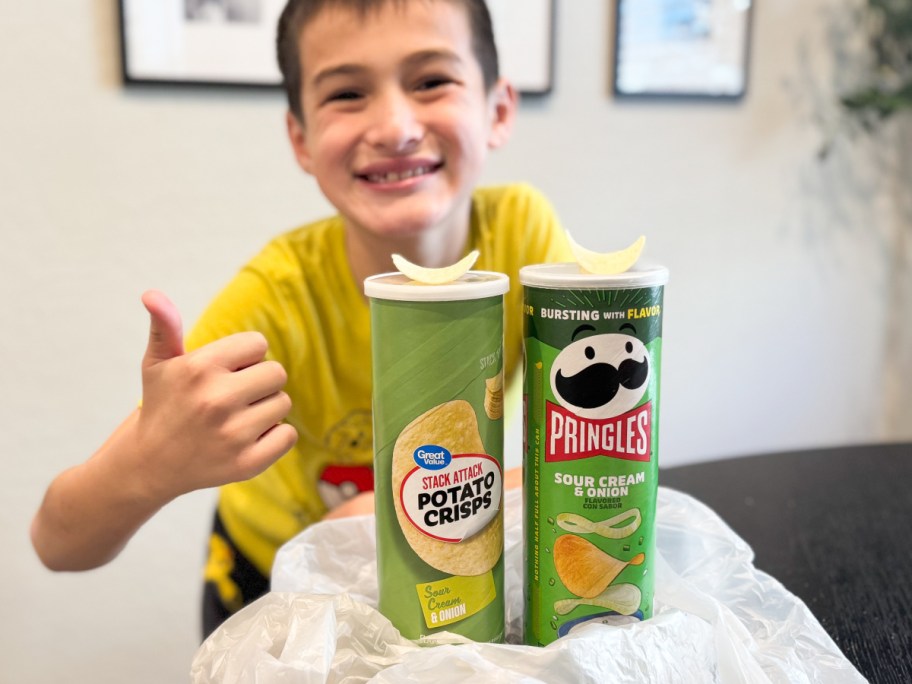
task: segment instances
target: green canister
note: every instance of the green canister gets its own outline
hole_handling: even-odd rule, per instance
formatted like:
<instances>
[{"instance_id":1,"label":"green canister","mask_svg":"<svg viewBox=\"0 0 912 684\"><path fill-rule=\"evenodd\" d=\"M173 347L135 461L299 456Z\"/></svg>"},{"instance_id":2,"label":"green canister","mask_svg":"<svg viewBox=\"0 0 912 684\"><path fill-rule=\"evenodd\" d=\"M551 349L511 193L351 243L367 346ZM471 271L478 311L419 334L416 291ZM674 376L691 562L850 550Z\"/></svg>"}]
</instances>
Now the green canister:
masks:
<instances>
[{"instance_id":1,"label":"green canister","mask_svg":"<svg viewBox=\"0 0 912 684\"><path fill-rule=\"evenodd\" d=\"M532 645L545 645L588 623L621 624L652 617L654 588L655 520L658 467L659 382L662 347L663 290L669 274L665 267L637 267L615 276L584 273L576 263L524 266L519 275L524 288L524 601L524 641Z\"/></svg>"},{"instance_id":2,"label":"green canister","mask_svg":"<svg viewBox=\"0 0 912 684\"><path fill-rule=\"evenodd\" d=\"M405 637L428 645L454 640L447 632L478 641L499 642L504 640L505 618L503 579L503 350L504 320L503 297L510 287L507 275L472 270L451 283L423 286L396 272L367 278L364 291L370 299L372 348L374 448L379 609Z\"/></svg>"}]
</instances>

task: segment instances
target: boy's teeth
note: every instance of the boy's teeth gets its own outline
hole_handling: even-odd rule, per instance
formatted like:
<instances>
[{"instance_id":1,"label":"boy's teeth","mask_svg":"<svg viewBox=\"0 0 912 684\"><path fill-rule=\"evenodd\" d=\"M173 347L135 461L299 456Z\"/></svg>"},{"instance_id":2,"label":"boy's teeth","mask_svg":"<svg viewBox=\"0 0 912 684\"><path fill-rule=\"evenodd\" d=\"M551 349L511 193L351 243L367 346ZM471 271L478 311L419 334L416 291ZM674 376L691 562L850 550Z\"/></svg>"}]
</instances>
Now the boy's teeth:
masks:
<instances>
[{"instance_id":1,"label":"boy's teeth","mask_svg":"<svg viewBox=\"0 0 912 684\"><path fill-rule=\"evenodd\" d=\"M389 172L385 174L372 174L368 175L368 180L372 182L382 182L391 183L410 178L414 176L424 175L430 171L427 167L419 167L417 168L400 172Z\"/></svg>"}]
</instances>

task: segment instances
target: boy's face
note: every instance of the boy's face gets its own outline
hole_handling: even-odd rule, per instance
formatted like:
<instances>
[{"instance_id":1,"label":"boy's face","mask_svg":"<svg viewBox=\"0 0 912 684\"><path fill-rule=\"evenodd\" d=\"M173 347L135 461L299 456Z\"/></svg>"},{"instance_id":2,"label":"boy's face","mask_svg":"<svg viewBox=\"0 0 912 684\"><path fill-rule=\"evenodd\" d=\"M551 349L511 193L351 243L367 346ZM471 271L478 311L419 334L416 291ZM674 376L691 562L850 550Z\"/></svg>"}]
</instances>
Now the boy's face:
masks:
<instances>
[{"instance_id":1,"label":"boy's face","mask_svg":"<svg viewBox=\"0 0 912 684\"><path fill-rule=\"evenodd\" d=\"M472 35L464 7L447 0L410 1L400 4L389 2L363 16L352 10L329 7L312 19L304 28L301 41L303 123L288 114L289 132L300 166L315 177L323 192L353 228L388 237L408 237L434 227L465 227L468 216L470 198L489 149L500 146L508 136L515 111L515 95L508 85L500 82L489 95L485 90L481 69L472 51Z\"/></svg>"}]
</instances>

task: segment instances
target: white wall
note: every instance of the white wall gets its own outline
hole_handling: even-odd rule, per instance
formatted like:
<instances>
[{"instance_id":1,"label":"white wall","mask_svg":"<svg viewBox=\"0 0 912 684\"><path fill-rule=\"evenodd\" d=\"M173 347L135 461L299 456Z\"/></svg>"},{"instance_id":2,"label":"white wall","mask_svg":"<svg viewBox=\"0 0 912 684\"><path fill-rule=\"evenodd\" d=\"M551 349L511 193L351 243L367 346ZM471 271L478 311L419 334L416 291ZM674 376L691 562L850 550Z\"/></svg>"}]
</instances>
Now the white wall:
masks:
<instances>
[{"instance_id":1,"label":"white wall","mask_svg":"<svg viewBox=\"0 0 912 684\"><path fill-rule=\"evenodd\" d=\"M87 457L135 403L147 321L138 296L152 286L170 293L190 321L231 274L272 235L328 211L314 184L297 170L285 141L281 94L123 88L118 81L116 2L34 3L0 0L0 224L4 240L0 255L2 386L0 546L7 551L0 569L0 682L182 682L197 644L199 573L214 493L193 494L169 506L144 528L116 562L98 572L57 576L42 570L28 544L27 527L47 483L58 471ZM910 437L908 415L883 424L883 355L890 318L888 264L880 237L896 216L891 188L851 150L824 167L813 160L821 135L812 121L814 91L828 99L833 70L824 36L826 0L765 0L755 12L749 95L741 104L621 104L608 96L609 14L605 0L560 0L555 91L549 98L524 104L513 143L494 157L486 181L529 179L544 189L577 239L596 248L617 248L645 232L649 256L671 267L666 303L661 459L667 465L773 450ZM846 182L847 169L859 174L857 184Z\"/></svg>"}]
</instances>

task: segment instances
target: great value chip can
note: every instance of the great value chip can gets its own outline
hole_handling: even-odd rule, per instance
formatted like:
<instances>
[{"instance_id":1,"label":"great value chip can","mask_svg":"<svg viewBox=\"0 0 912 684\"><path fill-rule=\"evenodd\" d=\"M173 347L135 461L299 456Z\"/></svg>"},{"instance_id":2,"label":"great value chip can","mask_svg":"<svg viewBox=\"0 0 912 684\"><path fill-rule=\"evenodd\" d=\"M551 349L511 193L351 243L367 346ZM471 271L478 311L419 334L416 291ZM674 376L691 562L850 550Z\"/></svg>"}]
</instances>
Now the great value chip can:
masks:
<instances>
[{"instance_id":1,"label":"great value chip can","mask_svg":"<svg viewBox=\"0 0 912 684\"><path fill-rule=\"evenodd\" d=\"M669 274L664 267L637 267L619 275L594 275L583 272L575 263L526 266L519 273L524 289L524 600L524 641L531 645L545 645L588 623L622 624L652 616L654 587L655 519L658 467L659 386L662 345L663 290Z\"/></svg>"},{"instance_id":2,"label":"great value chip can","mask_svg":"<svg viewBox=\"0 0 912 684\"><path fill-rule=\"evenodd\" d=\"M379 609L405 637L429 645L452 640L448 632L478 641L501 642L504 637L503 547L503 296L510 286L507 275L472 270L455 281L440 285L420 285L399 274L386 274L366 279L365 292L370 299L372 349L374 452Z\"/></svg>"}]
</instances>

